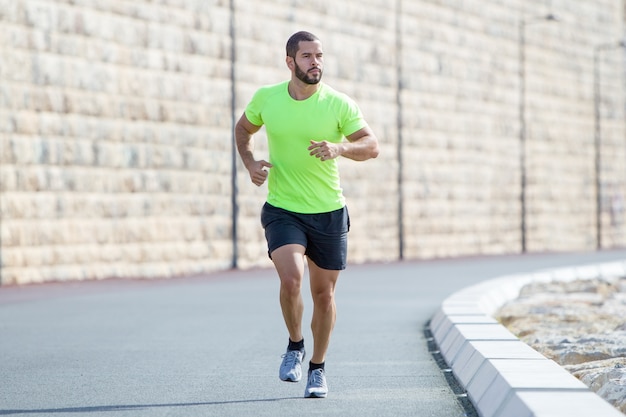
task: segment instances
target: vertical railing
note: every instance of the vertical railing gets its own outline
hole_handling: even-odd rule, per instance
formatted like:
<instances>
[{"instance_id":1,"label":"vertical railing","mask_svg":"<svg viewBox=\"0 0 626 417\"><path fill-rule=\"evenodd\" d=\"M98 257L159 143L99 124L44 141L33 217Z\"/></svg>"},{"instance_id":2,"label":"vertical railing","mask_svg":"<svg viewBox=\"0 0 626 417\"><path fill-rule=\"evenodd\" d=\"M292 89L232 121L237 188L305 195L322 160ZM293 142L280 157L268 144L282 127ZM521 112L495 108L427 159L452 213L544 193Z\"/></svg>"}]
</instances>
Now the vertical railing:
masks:
<instances>
[{"instance_id":1,"label":"vertical railing","mask_svg":"<svg viewBox=\"0 0 626 417\"><path fill-rule=\"evenodd\" d=\"M601 71L600 68L600 59L602 52L608 51L619 48L626 48L626 40L612 42L594 46L593 57L594 103L594 158L596 213L595 225L596 229L596 249L600 251L603 247L602 214L602 138L601 115L602 93Z\"/></svg>"},{"instance_id":2,"label":"vertical railing","mask_svg":"<svg viewBox=\"0 0 626 417\"><path fill-rule=\"evenodd\" d=\"M520 195L519 199L520 203L520 226L521 252L526 253L528 249L527 226L527 151L526 124L526 71L525 73L526 61L525 50L526 46L525 37L526 27L529 25L548 21L557 22L558 20L552 13L547 15L526 20L521 17L518 23L518 50L519 80L519 136L520 156L519 160L520 168Z\"/></svg>"},{"instance_id":3,"label":"vertical railing","mask_svg":"<svg viewBox=\"0 0 626 417\"><path fill-rule=\"evenodd\" d=\"M404 260L404 218L403 167L403 132L402 91L403 87L402 78L402 28L401 23L402 15L401 10L402 0L397 0L396 13L396 55L397 59L396 66L396 75L397 79L396 92L397 118L397 162L398 166L397 181L398 194L397 198L398 234L398 256L399 260Z\"/></svg>"},{"instance_id":4,"label":"vertical railing","mask_svg":"<svg viewBox=\"0 0 626 417\"><path fill-rule=\"evenodd\" d=\"M229 34L231 43L231 71L230 75L231 81L231 199L232 215L231 219L232 247L232 253L231 268L238 268L238 217L239 213L238 202L237 167L237 153L234 129L236 121L236 51L235 3L235 0L230 0L229 6L230 10Z\"/></svg>"}]
</instances>

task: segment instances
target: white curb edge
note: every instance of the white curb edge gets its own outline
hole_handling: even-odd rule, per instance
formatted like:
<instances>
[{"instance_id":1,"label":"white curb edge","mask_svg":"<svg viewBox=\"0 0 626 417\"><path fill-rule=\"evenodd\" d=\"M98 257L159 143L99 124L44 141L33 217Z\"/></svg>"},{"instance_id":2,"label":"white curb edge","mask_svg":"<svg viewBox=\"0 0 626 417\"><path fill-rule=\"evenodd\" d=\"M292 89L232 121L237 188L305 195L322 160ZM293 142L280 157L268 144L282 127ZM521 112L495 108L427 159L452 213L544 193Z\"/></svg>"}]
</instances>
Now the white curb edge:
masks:
<instances>
[{"instance_id":1,"label":"white curb edge","mask_svg":"<svg viewBox=\"0 0 626 417\"><path fill-rule=\"evenodd\" d=\"M496 310L508 301L517 298L522 287L530 282L602 278L610 279L626 275L626 261L613 262L540 271L531 274L509 275L485 281L458 291L444 300L440 308L431 320L430 329L443 357L462 386L481 417L546 417L550 416L587 417L623 417L625 416L554 361L548 359L520 340L492 317Z\"/></svg>"}]
</instances>

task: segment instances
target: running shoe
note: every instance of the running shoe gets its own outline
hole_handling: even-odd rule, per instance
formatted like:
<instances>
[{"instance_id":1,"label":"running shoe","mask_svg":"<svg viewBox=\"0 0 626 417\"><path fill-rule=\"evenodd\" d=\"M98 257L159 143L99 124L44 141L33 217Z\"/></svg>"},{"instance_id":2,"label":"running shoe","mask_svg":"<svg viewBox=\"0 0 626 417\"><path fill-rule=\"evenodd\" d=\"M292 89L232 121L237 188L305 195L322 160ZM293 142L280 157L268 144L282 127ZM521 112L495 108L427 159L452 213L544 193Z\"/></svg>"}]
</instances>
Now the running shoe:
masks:
<instances>
[{"instance_id":1,"label":"running shoe","mask_svg":"<svg viewBox=\"0 0 626 417\"><path fill-rule=\"evenodd\" d=\"M279 371L279 378L284 381L291 382L297 382L301 380L302 376L302 362L305 356L305 350L288 350L282 357L283 359Z\"/></svg>"},{"instance_id":2,"label":"running shoe","mask_svg":"<svg viewBox=\"0 0 626 417\"><path fill-rule=\"evenodd\" d=\"M304 398L326 398L328 391L326 380L325 373L323 369L316 369L309 372L307 384L305 391Z\"/></svg>"}]
</instances>

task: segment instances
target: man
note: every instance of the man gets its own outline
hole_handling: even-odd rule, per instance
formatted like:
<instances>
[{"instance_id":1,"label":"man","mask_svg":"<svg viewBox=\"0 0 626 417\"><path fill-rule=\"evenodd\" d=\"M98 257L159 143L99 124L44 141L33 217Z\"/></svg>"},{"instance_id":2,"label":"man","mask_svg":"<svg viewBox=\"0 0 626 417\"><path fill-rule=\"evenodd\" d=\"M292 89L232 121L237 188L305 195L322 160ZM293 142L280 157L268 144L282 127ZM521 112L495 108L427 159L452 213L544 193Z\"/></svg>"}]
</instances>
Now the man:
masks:
<instances>
[{"instance_id":1,"label":"man","mask_svg":"<svg viewBox=\"0 0 626 417\"><path fill-rule=\"evenodd\" d=\"M238 151L253 183L259 187L268 179L268 197L260 215L268 245L268 253L274 264L280 279L280 305L289 336L289 343L279 370L280 380L298 382L302 375L301 364L305 356L302 328L303 306L301 291L306 255L313 305L311 328L313 337L313 353L310 359L305 398L325 398L328 391L324 370L325 358L336 317L334 293L339 272L346 268L347 234L349 227L349 217L340 185L336 158L341 156L360 161L378 156L378 140L365 121L357 105L348 97L320 82L323 74L323 54L321 41L310 32L298 32L291 36L286 45L286 63L291 72L291 80L260 88L255 94L235 127L235 135ZM270 161L256 160L253 154L253 136L262 126L266 126Z\"/></svg>"}]
</instances>

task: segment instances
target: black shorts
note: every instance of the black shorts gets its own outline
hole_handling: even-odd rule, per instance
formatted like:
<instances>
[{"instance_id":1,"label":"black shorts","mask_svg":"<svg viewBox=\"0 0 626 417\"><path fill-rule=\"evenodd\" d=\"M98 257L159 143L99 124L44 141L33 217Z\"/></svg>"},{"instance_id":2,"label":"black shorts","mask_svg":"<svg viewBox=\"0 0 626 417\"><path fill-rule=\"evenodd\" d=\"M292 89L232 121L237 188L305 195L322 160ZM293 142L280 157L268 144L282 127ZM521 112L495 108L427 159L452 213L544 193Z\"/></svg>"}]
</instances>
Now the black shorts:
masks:
<instances>
[{"instance_id":1,"label":"black shorts","mask_svg":"<svg viewBox=\"0 0 626 417\"><path fill-rule=\"evenodd\" d=\"M346 268L347 252L347 236L350 226L350 221L347 207L326 213L314 214L301 214L281 209L265 203L261 213L261 221L268 245L268 253L271 259L271 253L278 248L287 244L299 244L305 247L305 255L321 268L331 270L342 270Z\"/></svg>"}]
</instances>

